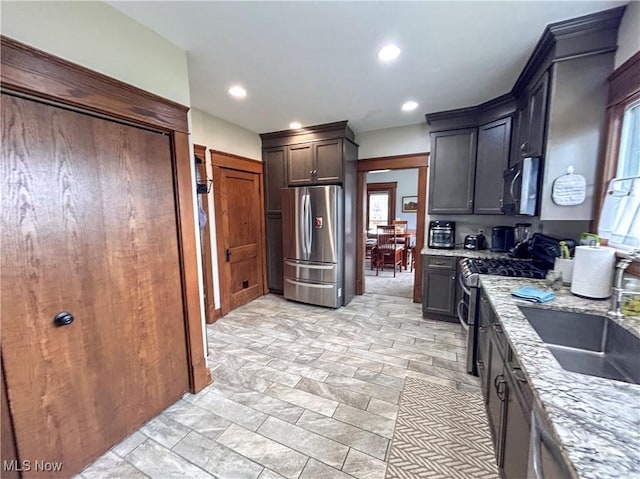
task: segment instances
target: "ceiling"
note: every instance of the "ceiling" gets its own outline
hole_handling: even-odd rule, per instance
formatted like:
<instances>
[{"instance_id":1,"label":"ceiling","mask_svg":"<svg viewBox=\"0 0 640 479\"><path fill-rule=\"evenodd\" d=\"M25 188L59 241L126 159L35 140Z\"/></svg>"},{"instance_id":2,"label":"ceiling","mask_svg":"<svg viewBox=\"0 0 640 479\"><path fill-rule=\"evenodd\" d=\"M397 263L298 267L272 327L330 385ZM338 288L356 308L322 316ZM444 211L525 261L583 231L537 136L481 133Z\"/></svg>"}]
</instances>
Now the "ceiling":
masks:
<instances>
[{"instance_id":1,"label":"ceiling","mask_svg":"<svg viewBox=\"0 0 640 479\"><path fill-rule=\"evenodd\" d=\"M283 130L294 120L308 126L347 119L356 132L421 123L427 113L474 105L509 92L547 24L614 7L627 2L594 0L541 2L520 1L394 2L193 2L173 1L109 2L116 8L188 52L191 106L258 133ZM377 50L388 42L394 42L403 50L398 60L383 65L377 58ZM230 97L226 91L234 84L241 84L249 93L242 101ZM420 103L414 112L403 112L400 105L409 99Z\"/></svg>"}]
</instances>

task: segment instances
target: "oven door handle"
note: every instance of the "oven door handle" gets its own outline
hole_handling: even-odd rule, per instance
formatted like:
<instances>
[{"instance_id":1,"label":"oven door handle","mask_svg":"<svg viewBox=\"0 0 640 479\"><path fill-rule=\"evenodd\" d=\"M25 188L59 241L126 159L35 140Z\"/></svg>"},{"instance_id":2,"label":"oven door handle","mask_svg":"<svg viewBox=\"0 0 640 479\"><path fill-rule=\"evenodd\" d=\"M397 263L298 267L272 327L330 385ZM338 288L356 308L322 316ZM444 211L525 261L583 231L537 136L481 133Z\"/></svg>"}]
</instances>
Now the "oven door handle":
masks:
<instances>
[{"instance_id":1,"label":"oven door handle","mask_svg":"<svg viewBox=\"0 0 640 479\"><path fill-rule=\"evenodd\" d=\"M464 284L463 277L464 276L463 274L459 274L458 276L458 280L461 287L465 294L470 297L471 295L471 290Z\"/></svg>"},{"instance_id":2,"label":"oven door handle","mask_svg":"<svg viewBox=\"0 0 640 479\"><path fill-rule=\"evenodd\" d=\"M464 299L461 299L457 304L456 311L457 309L457 316L462 326L468 331L469 329L469 325L467 321L465 321L462 309L465 304L465 303Z\"/></svg>"}]
</instances>

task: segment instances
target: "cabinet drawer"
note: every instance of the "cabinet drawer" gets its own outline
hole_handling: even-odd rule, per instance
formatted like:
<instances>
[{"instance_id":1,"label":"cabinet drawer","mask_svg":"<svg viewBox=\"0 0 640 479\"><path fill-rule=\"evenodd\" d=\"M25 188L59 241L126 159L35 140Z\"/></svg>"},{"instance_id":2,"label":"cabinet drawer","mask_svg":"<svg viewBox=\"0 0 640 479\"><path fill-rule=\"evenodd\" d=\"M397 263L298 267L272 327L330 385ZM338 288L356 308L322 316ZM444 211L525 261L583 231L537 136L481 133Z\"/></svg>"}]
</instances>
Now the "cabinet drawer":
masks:
<instances>
[{"instance_id":1,"label":"cabinet drawer","mask_svg":"<svg viewBox=\"0 0 640 479\"><path fill-rule=\"evenodd\" d=\"M440 269L444 269L455 270L457 257L441 256L426 256L425 267L429 268Z\"/></svg>"}]
</instances>

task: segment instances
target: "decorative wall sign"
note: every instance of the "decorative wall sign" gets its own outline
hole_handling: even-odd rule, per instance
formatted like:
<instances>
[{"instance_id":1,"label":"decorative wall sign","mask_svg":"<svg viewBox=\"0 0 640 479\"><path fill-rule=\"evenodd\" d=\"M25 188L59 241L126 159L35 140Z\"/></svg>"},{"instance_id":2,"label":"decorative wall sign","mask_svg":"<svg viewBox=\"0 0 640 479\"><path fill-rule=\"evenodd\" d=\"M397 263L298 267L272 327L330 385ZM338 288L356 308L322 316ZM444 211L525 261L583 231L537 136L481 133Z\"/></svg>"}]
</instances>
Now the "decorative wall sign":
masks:
<instances>
[{"instance_id":1,"label":"decorative wall sign","mask_svg":"<svg viewBox=\"0 0 640 479\"><path fill-rule=\"evenodd\" d=\"M572 206L581 204L585 201L586 195L586 179L581 174L574 174L574 169L572 165L567 169L567 174L561 176L555 179L552 188L552 199L555 204L561 206Z\"/></svg>"}]
</instances>

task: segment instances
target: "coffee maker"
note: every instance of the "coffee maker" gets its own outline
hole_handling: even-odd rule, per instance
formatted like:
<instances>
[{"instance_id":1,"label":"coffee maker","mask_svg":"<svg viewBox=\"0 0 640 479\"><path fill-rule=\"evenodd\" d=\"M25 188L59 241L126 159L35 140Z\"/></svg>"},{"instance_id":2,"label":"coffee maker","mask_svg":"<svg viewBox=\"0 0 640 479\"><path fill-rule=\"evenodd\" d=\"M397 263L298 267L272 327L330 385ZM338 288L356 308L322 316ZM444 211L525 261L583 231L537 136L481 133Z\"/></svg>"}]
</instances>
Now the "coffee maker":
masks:
<instances>
[{"instance_id":1,"label":"coffee maker","mask_svg":"<svg viewBox=\"0 0 640 479\"><path fill-rule=\"evenodd\" d=\"M531 223L516 223L515 228L514 234L516 243L514 247L509 250L509 255L513 257L518 258L525 259L530 257L528 248L531 235Z\"/></svg>"}]
</instances>

